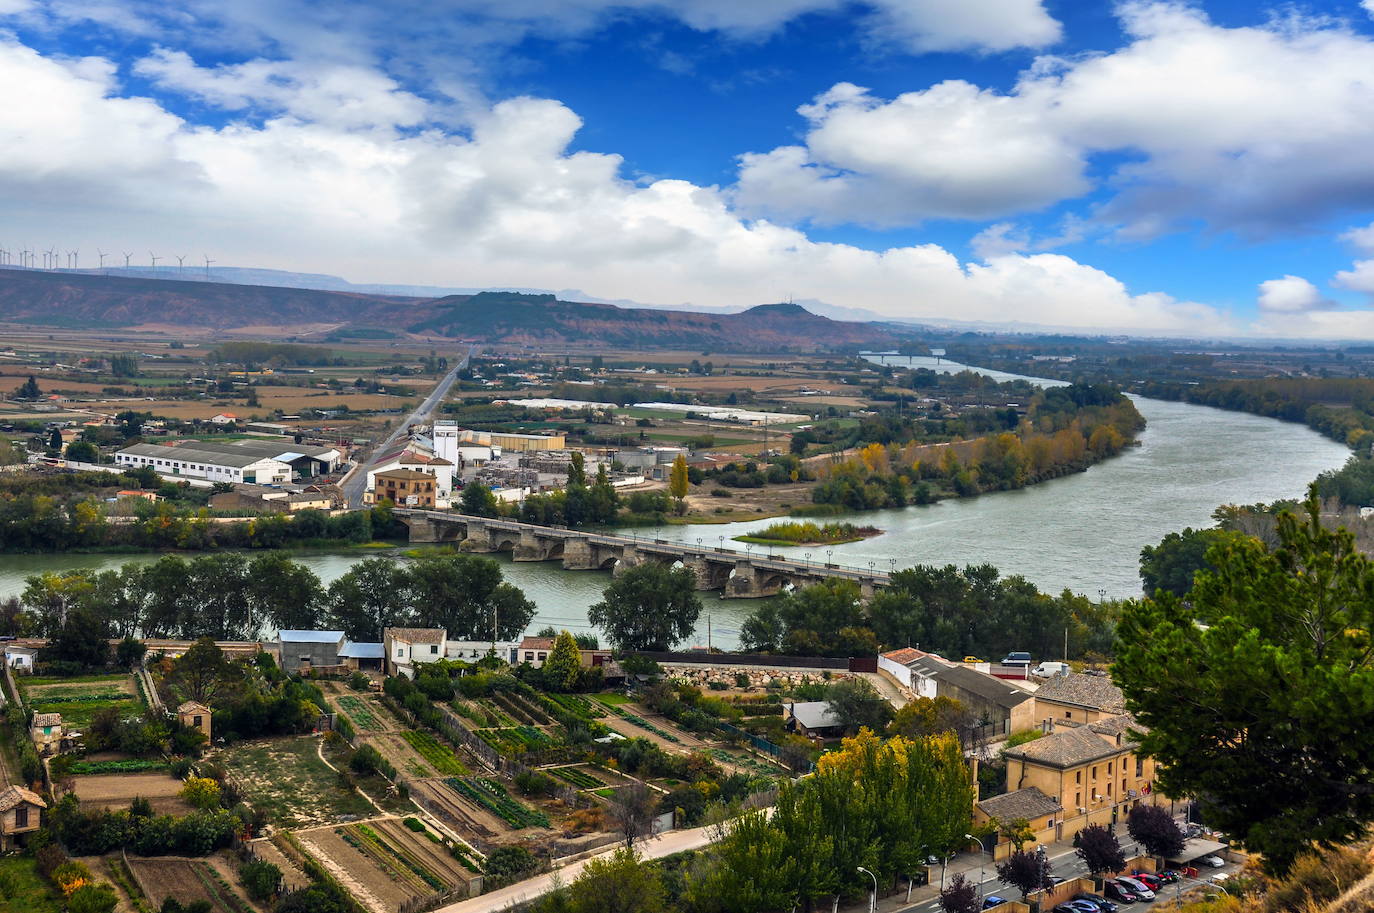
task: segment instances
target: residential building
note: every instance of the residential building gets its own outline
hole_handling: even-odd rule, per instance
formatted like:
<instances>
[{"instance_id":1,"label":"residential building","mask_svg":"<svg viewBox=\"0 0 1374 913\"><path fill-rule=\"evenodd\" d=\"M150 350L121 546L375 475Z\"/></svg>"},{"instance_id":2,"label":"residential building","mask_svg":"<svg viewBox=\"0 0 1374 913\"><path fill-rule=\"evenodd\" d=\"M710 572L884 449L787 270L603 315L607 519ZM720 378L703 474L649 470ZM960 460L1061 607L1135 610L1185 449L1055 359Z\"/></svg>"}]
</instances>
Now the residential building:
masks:
<instances>
[{"instance_id":1,"label":"residential building","mask_svg":"<svg viewBox=\"0 0 1374 913\"><path fill-rule=\"evenodd\" d=\"M519 646L519 663L527 663L536 668L540 668L552 650L556 638L550 637L525 636Z\"/></svg>"},{"instance_id":2,"label":"residential building","mask_svg":"<svg viewBox=\"0 0 1374 913\"><path fill-rule=\"evenodd\" d=\"M383 500L389 500L398 506L434 509L436 505L436 479L428 473L405 469L396 469L375 474L375 485L372 491L365 492L364 503L377 503Z\"/></svg>"},{"instance_id":3,"label":"residential building","mask_svg":"<svg viewBox=\"0 0 1374 913\"><path fill-rule=\"evenodd\" d=\"M1162 799L1154 790L1155 761L1138 753L1138 745L1127 736L1133 720L1125 715L1105 717L1088 724L1058 724L1052 719L1045 721L1046 735L1002 752L1007 764L1007 785L1009 792L1034 787L1058 801L1064 810L1056 826L1055 839L1066 839L1091 824L1114 825L1139 803L1156 803Z\"/></svg>"},{"instance_id":4,"label":"residential building","mask_svg":"<svg viewBox=\"0 0 1374 913\"><path fill-rule=\"evenodd\" d=\"M345 635L343 631L283 630L278 632L277 641L281 668L285 671L300 672L319 667L332 667L340 665L339 656L345 645Z\"/></svg>"},{"instance_id":5,"label":"residential building","mask_svg":"<svg viewBox=\"0 0 1374 913\"><path fill-rule=\"evenodd\" d=\"M938 690L935 675L954 664L936 655L908 647L882 654L878 658L878 671L900 686L918 697L933 698L937 696Z\"/></svg>"},{"instance_id":6,"label":"residential building","mask_svg":"<svg viewBox=\"0 0 1374 913\"><path fill-rule=\"evenodd\" d=\"M61 752L64 738L64 730L61 713L40 713L35 714L30 725L31 735L39 755L44 757Z\"/></svg>"},{"instance_id":7,"label":"residential building","mask_svg":"<svg viewBox=\"0 0 1374 913\"><path fill-rule=\"evenodd\" d=\"M837 738L843 735L844 727L836 716L830 703L826 701L814 701L783 704L783 714L786 727L788 731L819 741Z\"/></svg>"},{"instance_id":8,"label":"residential building","mask_svg":"<svg viewBox=\"0 0 1374 913\"><path fill-rule=\"evenodd\" d=\"M33 648L10 644L4 648L4 656L6 665L17 672L29 673L33 671L37 650Z\"/></svg>"},{"instance_id":9,"label":"residential building","mask_svg":"<svg viewBox=\"0 0 1374 913\"><path fill-rule=\"evenodd\" d=\"M446 658L459 661L474 662L485 657L494 650L496 657L513 665L519 663L518 655L521 645L520 641L497 641L493 644L492 640L466 641L448 640L446 644Z\"/></svg>"},{"instance_id":10,"label":"residential building","mask_svg":"<svg viewBox=\"0 0 1374 913\"><path fill-rule=\"evenodd\" d=\"M957 699L981 718L988 720L999 733L1006 734L1034 727L1036 721L1034 711L1035 704L1032 693L996 677L975 670L963 664L950 664L932 674L936 695Z\"/></svg>"},{"instance_id":11,"label":"residential building","mask_svg":"<svg viewBox=\"0 0 1374 913\"><path fill-rule=\"evenodd\" d=\"M413 448L405 448L379 457L367 472L366 491L375 490L377 474L397 470L409 470L427 474L435 478L435 497L437 506L447 507L453 491L456 466L453 461Z\"/></svg>"},{"instance_id":12,"label":"residential building","mask_svg":"<svg viewBox=\"0 0 1374 913\"><path fill-rule=\"evenodd\" d=\"M225 425L234 423L239 419L235 413L218 413L209 419L210 422L219 425Z\"/></svg>"},{"instance_id":13,"label":"residential building","mask_svg":"<svg viewBox=\"0 0 1374 913\"><path fill-rule=\"evenodd\" d=\"M1058 827L1063 817L1063 807L1059 800L1034 785L975 802L973 821L976 826L991 823L1010 823L1022 818L1027 822L1036 843L1044 844L1053 842L1057 839ZM1013 843L999 838L993 849L994 859L1003 859L1013 851Z\"/></svg>"},{"instance_id":14,"label":"residential building","mask_svg":"<svg viewBox=\"0 0 1374 913\"><path fill-rule=\"evenodd\" d=\"M140 499L155 502L160 499L158 494L154 491L140 490L121 490L116 493L116 497L120 499Z\"/></svg>"},{"instance_id":15,"label":"residential building","mask_svg":"<svg viewBox=\"0 0 1374 913\"><path fill-rule=\"evenodd\" d=\"M42 798L23 786L10 786L0 793L0 850L11 851L17 846L16 838L40 829L42 813L47 807L46 803Z\"/></svg>"},{"instance_id":16,"label":"residential building","mask_svg":"<svg viewBox=\"0 0 1374 913\"><path fill-rule=\"evenodd\" d=\"M212 736L212 713L211 708L204 704L194 701L187 701L178 706L178 718L181 725L201 731L209 742Z\"/></svg>"},{"instance_id":17,"label":"residential building","mask_svg":"<svg viewBox=\"0 0 1374 913\"><path fill-rule=\"evenodd\" d=\"M1053 719L1057 722L1092 723L1109 716L1116 716L1125 712L1125 704L1122 692L1107 675L1082 674L1070 672L1044 684L1035 692L1036 720Z\"/></svg>"},{"instance_id":18,"label":"residential building","mask_svg":"<svg viewBox=\"0 0 1374 913\"><path fill-rule=\"evenodd\" d=\"M384 631L383 641L387 674L400 674L413 679L416 665L445 659L447 653L447 633L444 629L388 627Z\"/></svg>"}]
</instances>

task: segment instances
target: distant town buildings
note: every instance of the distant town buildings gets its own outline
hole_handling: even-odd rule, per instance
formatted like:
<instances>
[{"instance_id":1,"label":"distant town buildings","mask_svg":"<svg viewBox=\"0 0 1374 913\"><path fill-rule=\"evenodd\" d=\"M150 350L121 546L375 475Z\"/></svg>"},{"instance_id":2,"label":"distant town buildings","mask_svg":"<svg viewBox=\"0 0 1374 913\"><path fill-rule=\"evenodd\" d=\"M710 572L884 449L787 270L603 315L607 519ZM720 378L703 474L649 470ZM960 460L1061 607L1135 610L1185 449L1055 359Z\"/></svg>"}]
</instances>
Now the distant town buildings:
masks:
<instances>
[{"instance_id":1,"label":"distant town buildings","mask_svg":"<svg viewBox=\"0 0 1374 913\"><path fill-rule=\"evenodd\" d=\"M149 467L164 477L182 477L217 482L271 484L289 483L295 478L308 478L335 470L342 456L338 449L265 440L204 441L188 441L164 444L139 443L125 448L115 454L116 465L130 468Z\"/></svg>"}]
</instances>

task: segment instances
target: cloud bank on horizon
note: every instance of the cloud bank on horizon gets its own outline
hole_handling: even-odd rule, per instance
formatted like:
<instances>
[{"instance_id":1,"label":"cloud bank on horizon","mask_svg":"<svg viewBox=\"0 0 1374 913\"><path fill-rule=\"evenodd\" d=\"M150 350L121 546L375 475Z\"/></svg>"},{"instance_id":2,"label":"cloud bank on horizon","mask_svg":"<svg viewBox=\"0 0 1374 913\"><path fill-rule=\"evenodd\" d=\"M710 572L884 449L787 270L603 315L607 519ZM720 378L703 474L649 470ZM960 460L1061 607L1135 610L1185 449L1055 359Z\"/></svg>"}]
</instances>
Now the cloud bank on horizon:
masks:
<instances>
[{"instance_id":1,"label":"cloud bank on horizon","mask_svg":"<svg viewBox=\"0 0 1374 913\"><path fill-rule=\"evenodd\" d=\"M444 4L280 1L0 0L0 84L15 86L0 117L0 247L57 240L67 248L123 245L197 254L210 248L218 262L344 274L355 281L579 287L601 297L741 307L791 294L903 318L939 318L1144 333L1374 338L1374 80L1374 38L1361 7L1303 13L1287 8L1255 23L1215 22L1202 4L1137 0L1116 6L1114 47L1060 48L1068 32L1040 0L785 0L757 4L707 0L466 0ZM819 16L850 30L855 56L932 60L951 75L888 94L842 79L796 99L794 119L775 128L788 142L734 150L727 181L644 173L614 148L615 135L552 94L505 90L531 41L569 55L601 36L671 26L728 46L730 68ZM1280 252L1225 300L1132 287L1092 259L1136 260L1136 273L1168 275L1180 245L1203 252L1219 238ZM991 65L1012 75L997 85Z\"/></svg>"}]
</instances>

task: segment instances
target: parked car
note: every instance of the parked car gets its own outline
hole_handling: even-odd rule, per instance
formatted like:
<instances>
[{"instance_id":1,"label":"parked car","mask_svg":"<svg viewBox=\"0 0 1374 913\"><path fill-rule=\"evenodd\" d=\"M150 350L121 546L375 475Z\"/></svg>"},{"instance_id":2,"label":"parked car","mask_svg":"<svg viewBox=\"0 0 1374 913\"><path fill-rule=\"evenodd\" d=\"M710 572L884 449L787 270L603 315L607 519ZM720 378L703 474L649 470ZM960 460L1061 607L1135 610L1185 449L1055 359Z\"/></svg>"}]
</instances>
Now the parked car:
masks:
<instances>
[{"instance_id":1,"label":"parked car","mask_svg":"<svg viewBox=\"0 0 1374 913\"><path fill-rule=\"evenodd\" d=\"M1043 661L1032 670L1032 674L1037 676L1046 678L1056 676L1070 671L1069 665L1063 662Z\"/></svg>"},{"instance_id":2,"label":"parked car","mask_svg":"<svg viewBox=\"0 0 1374 913\"><path fill-rule=\"evenodd\" d=\"M1152 900L1156 897L1154 891L1146 884L1138 879L1127 876L1122 876L1116 880L1125 885L1133 891L1140 900Z\"/></svg>"},{"instance_id":3,"label":"parked car","mask_svg":"<svg viewBox=\"0 0 1374 913\"><path fill-rule=\"evenodd\" d=\"M962 661L965 663L979 663L983 661L975 656L965 656Z\"/></svg>"},{"instance_id":4,"label":"parked car","mask_svg":"<svg viewBox=\"0 0 1374 913\"><path fill-rule=\"evenodd\" d=\"M1092 902L1078 898L1074 898L1062 904L1070 907L1079 913L1105 913L1097 904Z\"/></svg>"},{"instance_id":5,"label":"parked car","mask_svg":"<svg viewBox=\"0 0 1374 913\"><path fill-rule=\"evenodd\" d=\"M982 908L986 910L1008 902L1006 899L996 895L991 895L984 898Z\"/></svg>"},{"instance_id":6,"label":"parked car","mask_svg":"<svg viewBox=\"0 0 1374 913\"><path fill-rule=\"evenodd\" d=\"M1082 913L1082 911L1068 903L1064 903L1058 905L1053 908L1053 913Z\"/></svg>"},{"instance_id":7,"label":"parked car","mask_svg":"<svg viewBox=\"0 0 1374 913\"><path fill-rule=\"evenodd\" d=\"M1029 652L1024 652L1014 651L1007 654L1000 663L1003 665L1010 666L1014 665L1029 666L1031 662L1031 656Z\"/></svg>"},{"instance_id":8,"label":"parked car","mask_svg":"<svg viewBox=\"0 0 1374 913\"><path fill-rule=\"evenodd\" d=\"M1090 893L1083 893L1078 895L1078 899L1087 902L1094 904L1104 913L1116 913L1118 906L1111 901L1099 895Z\"/></svg>"},{"instance_id":9,"label":"parked car","mask_svg":"<svg viewBox=\"0 0 1374 913\"><path fill-rule=\"evenodd\" d=\"M1103 890L1105 897L1118 902L1129 904L1136 902L1138 898L1133 890L1126 886L1115 881L1105 881Z\"/></svg>"},{"instance_id":10,"label":"parked car","mask_svg":"<svg viewBox=\"0 0 1374 913\"><path fill-rule=\"evenodd\" d=\"M1196 860L1197 864L1216 868L1220 868L1226 864L1219 856L1213 855L1208 855Z\"/></svg>"},{"instance_id":11,"label":"parked car","mask_svg":"<svg viewBox=\"0 0 1374 913\"><path fill-rule=\"evenodd\" d=\"M1163 880L1153 873L1140 871L1136 871L1130 877L1142 883L1151 890L1157 892L1161 890L1164 884Z\"/></svg>"}]
</instances>

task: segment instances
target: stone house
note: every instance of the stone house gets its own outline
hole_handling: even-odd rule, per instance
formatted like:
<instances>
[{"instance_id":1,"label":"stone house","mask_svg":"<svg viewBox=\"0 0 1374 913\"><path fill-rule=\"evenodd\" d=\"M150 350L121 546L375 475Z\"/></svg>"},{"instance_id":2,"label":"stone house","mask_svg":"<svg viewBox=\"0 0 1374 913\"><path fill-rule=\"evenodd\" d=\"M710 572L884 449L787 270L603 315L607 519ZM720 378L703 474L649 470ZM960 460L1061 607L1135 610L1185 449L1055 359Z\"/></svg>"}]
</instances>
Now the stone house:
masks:
<instances>
[{"instance_id":1,"label":"stone house","mask_svg":"<svg viewBox=\"0 0 1374 913\"><path fill-rule=\"evenodd\" d=\"M1070 672L1045 683L1035 693L1035 714L1037 721L1052 719L1057 723L1067 722L1084 724L1093 723L1104 718L1119 715L1125 712L1124 695L1107 675L1082 674Z\"/></svg>"},{"instance_id":2,"label":"stone house","mask_svg":"<svg viewBox=\"0 0 1374 913\"><path fill-rule=\"evenodd\" d=\"M443 629L389 627L384 630L383 640L386 670L389 675L399 674L414 679L416 665L446 659L447 632Z\"/></svg>"},{"instance_id":3,"label":"stone house","mask_svg":"<svg viewBox=\"0 0 1374 913\"><path fill-rule=\"evenodd\" d=\"M1057 799L1045 793L1034 785L975 802L973 819L974 825L1008 823L1021 819L1026 820L1036 843L1051 843L1056 839L1057 827L1063 816L1063 807ZM993 849L994 859L1004 859L1013 851L1013 844L994 836L997 841Z\"/></svg>"},{"instance_id":4,"label":"stone house","mask_svg":"<svg viewBox=\"0 0 1374 913\"><path fill-rule=\"evenodd\" d=\"M178 707L178 718L181 725L199 730L205 735L208 743L211 739L212 731L212 712L210 707L195 701L186 701Z\"/></svg>"},{"instance_id":5,"label":"stone house","mask_svg":"<svg viewBox=\"0 0 1374 913\"><path fill-rule=\"evenodd\" d=\"M16 845L16 837L39 830L43 810L47 807L43 799L23 786L11 786L0 793L0 849L7 851L14 849Z\"/></svg>"},{"instance_id":6,"label":"stone house","mask_svg":"<svg viewBox=\"0 0 1374 913\"><path fill-rule=\"evenodd\" d=\"M61 713L40 713L34 715L31 724L31 734L37 751L40 756L44 757L61 752L64 735L64 730Z\"/></svg>"}]
</instances>

